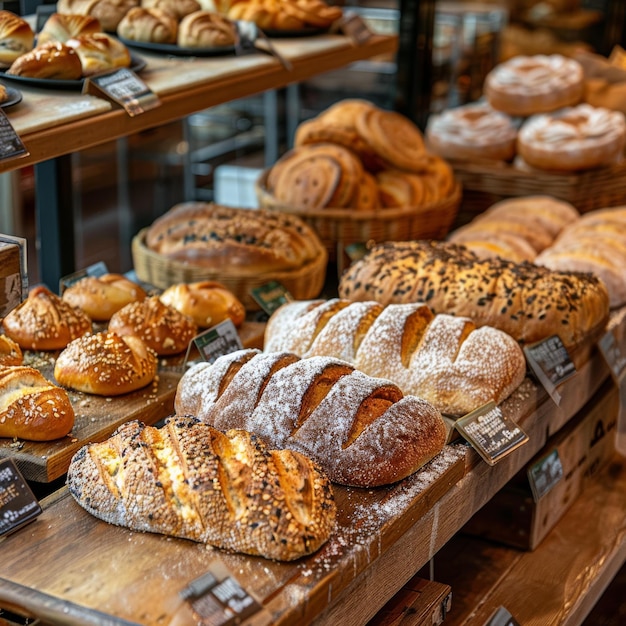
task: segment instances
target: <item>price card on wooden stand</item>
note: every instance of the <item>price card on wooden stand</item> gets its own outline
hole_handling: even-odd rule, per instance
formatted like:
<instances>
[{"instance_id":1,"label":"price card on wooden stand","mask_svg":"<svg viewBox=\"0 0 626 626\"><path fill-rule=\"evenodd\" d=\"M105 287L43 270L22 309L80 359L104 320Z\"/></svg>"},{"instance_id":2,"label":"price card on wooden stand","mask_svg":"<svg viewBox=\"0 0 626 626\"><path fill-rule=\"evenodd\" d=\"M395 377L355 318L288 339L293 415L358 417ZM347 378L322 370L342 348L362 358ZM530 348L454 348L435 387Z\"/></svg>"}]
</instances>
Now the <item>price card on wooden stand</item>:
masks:
<instances>
[{"instance_id":1,"label":"price card on wooden stand","mask_svg":"<svg viewBox=\"0 0 626 626\"><path fill-rule=\"evenodd\" d=\"M514 421L503 414L500 408L492 401L459 419L455 423L455 427L489 465L494 465L507 455L524 444L529 440L527 435Z\"/></svg>"},{"instance_id":2,"label":"price card on wooden stand","mask_svg":"<svg viewBox=\"0 0 626 626\"><path fill-rule=\"evenodd\" d=\"M523 348L528 364L538 380L546 390L558 407L562 397L556 388L576 373L576 369L560 337L554 335L544 340Z\"/></svg>"},{"instance_id":3,"label":"price card on wooden stand","mask_svg":"<svg viewBox=\"0 0 626 626\"><path fill-rule=\"evenodd\" d=\"M623 456L626 456L626 407L624 406L626 397L626 358L616 337L614 330L609 330L599 341L598 346L610 370L613 379L618 388L620 401L618 410L616 440L615 443L617 451Z\"/></svg>"},{"instance_id":4,"label":"price card on wooden stand","mask_svg":"<svg viewBox=\"0 0 626 626\"><path fill-rule=\"evenodd\" d=\"M29 154L27 150L11 124L7 116L1 108L0 111L0 160L23 157Z\"/></svg>"},{"instance_id":5,"label":"price card on wooden stand","mask_svg":"<svg viewBox=\"0 0 626 626\"><path fill-rule=\"evenodd\" d=\"M228 319L209 329L194 338L193 343L197 348L203 360L212 363L221 356L244 348L235 326L232 320Z\"/></svg>"},{"instance_id":6,"label":"price card on wooden stand","mask_svg":"<svg viewBox=\"0 0 626 626\"><path fill-rule=\"evenodd\" d=\"M91 77L85 80L83 93L91 93L95 92L103 94L124 108L129 116L133 117L161 105L159 98L133 71L127 68L122 68L115 71Z\"/></svg>"},{"instance_id":7,"label":"price card on wooden stand","mask_svg":"<svg viewBox=\"0 0 626 626\"><path fill-rule=\"evenodd\" d=\"M5 459L0 462L0 536L13 532L35 519L43 511L27 483L11 459Z\"/></svg>"}]
</instances>

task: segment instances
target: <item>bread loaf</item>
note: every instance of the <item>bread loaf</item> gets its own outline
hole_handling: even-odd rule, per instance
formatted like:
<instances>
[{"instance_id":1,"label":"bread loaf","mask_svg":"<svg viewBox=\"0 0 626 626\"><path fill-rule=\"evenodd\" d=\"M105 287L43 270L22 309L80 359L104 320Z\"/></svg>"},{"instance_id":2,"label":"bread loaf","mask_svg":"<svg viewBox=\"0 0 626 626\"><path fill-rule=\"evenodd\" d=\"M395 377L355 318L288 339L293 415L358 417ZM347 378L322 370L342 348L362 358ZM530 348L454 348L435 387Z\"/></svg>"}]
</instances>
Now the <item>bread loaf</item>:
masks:
<instances>
[{"instance_id":1,"label":"bread loaf","mask_svg":"<svg viewBox=\"0 0 626 626\"><path fill-rule=\"evenodd\" d=\"M115 33L118 25L127 12L133 8L139 5L139 0L58 0L57 5L57 12L64 14L72 14L89 15L98 19L103 30L111 33Z\"/></svg>"},{"instance_id":2,"label":"bread loaf","mask_svg":"<svg viewBox=\"0 0 626 626\"><path fill-rule=\"evenodd\" d=\"M175 44L177 40L178 20L170 13L161 9L153 8L134 7L126 13L117 26L117 34L121 37L128 40L150 43Z\"/></svg>"},{"instance_id":3,"label":"bread loaf","mask_svg":"<svg viewBox=\"0 0 626 626\"><path fill-rule=\"evenodd\" d=\"M132 336L124 337L108 332L101 332L75 339L61 352L55 362L54 375L57 382L64 387L90 394L106 396L116 396L140 389L151 383L156 377L158 364L156 355L141 339Z\"/></svg>"},{"instance_id":4,"label":"bread loaf","mask_svg":"<svg viewBox=\"0 0 626 626\"><path fill-rule=\"evenodd\" d=\"M62 294L62 299L71 305L80 308L94 321L108 321L114 313L118 311L126 305L132 302L143 300L147 295L143 288L123 275L115 273L108 273L101 276L86 276L64 290Z\"/></svg>"},{"instance_id":5,"label":"bread loaf","mask_svg":"<svg viewBox=\"0 0 626 626\"><path fill-rule=\"evenodd\" d=\"M198 11L202 9L201 3L194 0L141 0L140 6L144 8L155 8L169 12L180 22L185 16Z\"/></svg>"},{"instance_id":6,"label":"bread loaf","mask_svg":"<svg viewBox=\"0 0 626 626\"><path fill-rule=\"evenodd\" d=\"M556 272L528 263L515 263L497 258L482 260L463 247L452 243L414 241L410 242L392 242L375 246L365 257L351 266L340 279L339 296L352 301L376 301L382 304L416 302L424 302L436 313L447 313L471 318L477 326L491 326L502 330L520 342L529 344L557 334L577 364L588 358L588 351L605 329L609 313L609 297L605 286L597 278L587 274Z\"/></svg>"},{"instance_id":7,"label":"bread loaf","mask_svg":"<svg viewBox=\"0 0 626 626\"><path fill-rule=\"evenodd\" d=\"M91 332L92 328L91 320L81 309L72 306L43 286L39 286L32 289L26 299L6 315L2 322L2 326L5 334L18 343L22 349L51 351L63 349L72 340Z\"/></svg>"},{"instance_id":8,"label":"bread loaf","mask_svg":"<svg viewBox=\"0 0 626 626\"><path fill-rule=\"evenodd\" d=\"M70 432L74 424L75 414L66 391L50 382L37 370L31 367L18 365L8 367L0 366L0 437L14 438L36 441L49 441L63 437Z\"/></svg>"},{"instance_id":9,"label":"bread loaf","mask_svg":"<svg viewBox=\"0 0 626 626\"><path fill-rule=\"evenodd\" d=\"M64 43L73 38L82 35L92 34L102 32L102 28L98 19L92 16L86 15L54 13L47 19L37 37L37 43L40 45L49 41L56 41Z\"/></svg>"},{"instance_id":10,"label":"bread loaf","mask_svg":"<svg viewBox=\"0 0 626 626\"><path fill-rule=\"evenodd\" d=\"M74 49L61 42L49 41L18 57L11 65L6 73L11 75L42 79L67 80L79 80L82 76L82 66L79 58Z\"/></svg>"},{"instance_id":11,"label":"bread loaf","mask_svg":"<svg viewBox=\"0 0 626 626\"><path fill-rule=\"evenodd\" d=\"M235 428L251 431L264 438L271 447L296 450L315 460L334 482L363 487L371 487L396 482L415 472L442 450L447 434L441 414L428 402L413 396L404 396L398 386L387 380L367 376L346 362L328 357L302 359L291 353L264 353L249 348L219 357L214 364L200 363L189 369L178 383L174 409L178 415L193 415L220 430Z\"/></svg>"},{"instance_id":12,"label":"bread loaf","mask_svg":"<svg viewBox=\"0 0 626 626\"><path fill-rule=\"evenodd\" d=\"M121 426L108 440L83 447L72 457L67 476L68 489L77 502L91 514L104 521L137 531L158 533L205 543L227 550L279 560L293 560L314 552L328 539L334 527L336 511L331 484L315 464L297 452L269 450L260 438L243 431L230 431L224 434L191 417L169 418L164 427L159 429L131 421Z\"/></svg>"},{"instance_id":13,"label":"bread loaf","mask_svg":"<svg viewBox=\"0 0 626 626\"><path fill-rule=\"evenodd\" d=\"M202 11L198 10L183 17L179 24L177 39L178 45L185 48L205 48L205 49L234 46L238 36L235 23L230 20L211 11Z\"/></svg>"},{"instance_id":14,"label":"bread loaf","mask_svg":"<svg viewBox=\"0 0 626 626\"><path fill-rule=\"evenodd\" d=\"M280 307L269 319L265 335L265 350L269 352L289 351L305 358L313 356L330 356L347 361L366 374L392 380L404 393L424 398L444 414L463 415L491 401L501 403L522 383L526 372L525 357L518 343L503 332L487 326L478 329L470 319L442 314L434 315L425 304L392 304L385 307L375 302L350 302L346 300L333 299L287 303Z\"/></svg>"},{"instance_id":15,"label":"bread loaf","mask_svg":"<svg viewBox=\"0 0 626 626\"><path fill-rule=\"evenodd\" d=\"M35 35L29 23L24 19L10 11L4 10L0 10L0 67L8 67L20 56L25 53L30 51L34 46Z\"/></svg>"}]
</instances>

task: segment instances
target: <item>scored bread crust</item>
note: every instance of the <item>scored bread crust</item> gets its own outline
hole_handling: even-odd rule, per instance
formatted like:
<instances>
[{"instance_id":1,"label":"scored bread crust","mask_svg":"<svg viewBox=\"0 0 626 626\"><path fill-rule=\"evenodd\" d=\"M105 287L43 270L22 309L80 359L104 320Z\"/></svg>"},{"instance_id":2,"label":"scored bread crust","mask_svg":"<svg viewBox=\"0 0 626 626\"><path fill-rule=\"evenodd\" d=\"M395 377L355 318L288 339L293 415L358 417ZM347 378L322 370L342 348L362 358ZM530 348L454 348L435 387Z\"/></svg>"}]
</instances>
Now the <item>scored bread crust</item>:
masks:
<instances>
[{"instance_id":1,"label":"scored bread crust","mask_svg":"<svg viewBox=\"0 0 626 626\"><path fill-rule=\"evenodd\" d=\"M491 401L500 404L523 382L526 371L525 357L518 343L504 332L487 326L478 329L470 319L443 314L434 315L426 305L421 303L381 305L375 302L351 302L347 300L333 299L287 303L274 312L267 324L265 336L265 350L269 352L290 351L302 357L329 356L345 360L368 375L392 380L407 394L418 396L428 401L444 414L463 415Z\"/></svg>"},{"instance_id":2,"label":"scored bread crust","mask_svg":"<svg viewBox=\"0 0 626 626\"><path fill-rule=\"evenodd\" d=\"M339 297L354 301L374 300L382 304L420 302L427 304L434 312L469 317L478 326L488 325L502 330L521 343L530 344L558 334L576 364L588 359L590 348L604 331L609 317L609 296L605 285L593 275L571 272L556 272L528 263L517 263L497 258L480 259L464 247L452 243L421 241L408 242L391 242L375 246L365 257L352 265L342 276L339 286Z\"/></svg>"},{"instance_id":3,"label":"scored bread crust","mask_svg":"<svg viewBox=\"0 0 626 626\"><path fill-rule=\"evenodd\" d=\"M75 413L66 391L50 382L37 370L27 366L17 365L6 367L0 367L0 436L35 441L49 441L63 437L69 433L74 425Z\"/></svg>"},{"instance_id":4,"label":"scored bread crust","mask_svg":"<svg viewBox=\"0 0 626 626\"><path fill-rule=\"evenodd\" d=\"M46 21L37 35L37 44L40 45L49 41L56 41L64 43L77 36L102 32L102 28L98 19L90 15L71 14L53 13Z\"/></svg>"},{"instance_id":5,"label":"scored bread crust","mask_svg":"<svg viewBox=\"0 0 626 626\"><path fill-rule=\"evenodd\" d=\"M314 552L329 538L335 523L336 507L330 482L316 464L297 452L269 450L260 438L244 431L220 432L194 418L178 416L168 419L161 429L132 421L120 426L108 440L81 448L71 460L67 477L68 490L80 505L97 518L136 531L159 533L205 543L227 550L279 560L293 560Z\"/></svg>"},{"instance_id":6,"label":"scored bread crust","mask_svg":"<svg viewBox=\"0 0 626 626\"><path fill-rule=\"evenodd\" d=\"M107 396L116 396L143 388L153 381L157 373L158 364L156 354L147 347L142 340L136 337L122 337L110 332L101 332L75 339L60 353L55 363L54 372L55 379L62 386L86 393Z\"/></svg>"},{"instance_id":7,"label":"scored bread crust","mask_svg":"<svg viewBox=\"0 0 626 626\"><path fill-rule=\"evenodd\" d=\"M441 414L425 400L412 396L404 396L398 386L387 380L365 375L346 362L328 357L302 359L291 353L262 353L252 349L239 351L220 357L213 365L201 362L186 372L179 383L175 400L175 413L193 415L220 430L239 428L254 432L264 438L272 447L296 450L314 459L334 482L361 487L370 487L393 483L417 471L444 448L447 432Z\"/></svg>"}]
</instances>

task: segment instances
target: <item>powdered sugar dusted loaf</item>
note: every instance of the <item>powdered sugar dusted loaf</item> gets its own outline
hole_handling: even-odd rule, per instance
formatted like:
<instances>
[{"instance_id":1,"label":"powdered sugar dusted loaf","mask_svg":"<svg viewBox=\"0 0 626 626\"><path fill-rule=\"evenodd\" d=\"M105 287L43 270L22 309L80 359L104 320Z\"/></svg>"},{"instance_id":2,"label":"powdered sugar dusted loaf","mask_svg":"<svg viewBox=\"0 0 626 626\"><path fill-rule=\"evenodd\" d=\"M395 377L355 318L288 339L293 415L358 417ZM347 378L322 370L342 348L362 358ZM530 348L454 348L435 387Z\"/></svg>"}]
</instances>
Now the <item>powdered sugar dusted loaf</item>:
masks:
<instances>
[{"instance_id":1,"label":"powdered sugar dusted loaf","mask_svg":"<svg viewBox=\"0 0 626 626\"><path fill-rule=\"evenodd\" d=\"M508 397L521 383L525 376L526 366L524 355L518 343L506 333L487 326L478 329L470 319L443 314L434 315L426 305L420 303L381 305L373 301L352 303L348 300L333 299L286 303L272 315L266 328L265 347L266 351L291 351L303 357L324 355L344 359L366 374L390 379L406 393L424 398L444 414L459 415L467 413L492 400L498 404Z\"/></svg>"},{"instance_id":2,"label":"powdered sugar dusted loaf","mask_svg":"<svg viewBox=\"0 0 626 626\"><path fill-rule=\"evenodd\" d=\"M239 428L261 435L272 447L296 450L316 460L332 481L343 484L368 487L392 483L412 474L439 453L445 444L446 428L440 412L423 399L404 395L398 386L387 380L368 376L344 361L328 357L300 358L288 352L262 353L257 350L241 350L218 358L214 364L200 363L189 369L179 382L175 402L177 415L193 415L220 430Z\"/></svg>"}]
</instances>

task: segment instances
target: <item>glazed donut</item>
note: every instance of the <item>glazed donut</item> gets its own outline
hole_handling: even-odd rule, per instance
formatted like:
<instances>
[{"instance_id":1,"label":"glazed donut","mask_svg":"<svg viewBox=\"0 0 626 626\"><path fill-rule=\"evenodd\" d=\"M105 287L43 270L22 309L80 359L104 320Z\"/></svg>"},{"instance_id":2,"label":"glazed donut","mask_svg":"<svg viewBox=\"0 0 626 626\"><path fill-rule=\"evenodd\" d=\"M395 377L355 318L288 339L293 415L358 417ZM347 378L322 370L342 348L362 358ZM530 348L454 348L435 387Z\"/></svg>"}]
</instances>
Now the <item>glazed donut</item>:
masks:
<instances>
[{"instance_id":1,"label":"glazed donut","mask_svg":"<svg viewBox=\"0 0 626 626\"><path fill-rule=\"evenodd\" d=\"M551 114L543 114L531 117L523 124L518 134L517 151L524 161L531 167L543 170L576 171L605 166L615 163L621 158L626 141L626 118L623 113L585 104L570 107Z\"/></svg>"},{"instance_id":2,"label":"glazed donut","mask_svg":"<svg viewBox=\"0 0 626 626\"><path fill-rule=\"evenodd\" d=\"M526 116L554 111L561 108L578 104L582 99L584 87L584 74L582 65L576 60L556 54L548 55L517 56L496 66L486 76L484 84L484 95L493 108L513 116Z\"/></svg>"},{"instance_id":3,"label":"glazed donut","mask_svg":"<svg viewBox=\"0 0 626 626\"><path fill-rule=\"evenodd\" d=\"M446 110L429 118L426 130L426 137L430 150L444 158L455 160L469 160L482 159L508 161L514 157L517 131L512 119L508 115L493 109L487 102L477 102Z\"/></svg>"}]
</instances>

